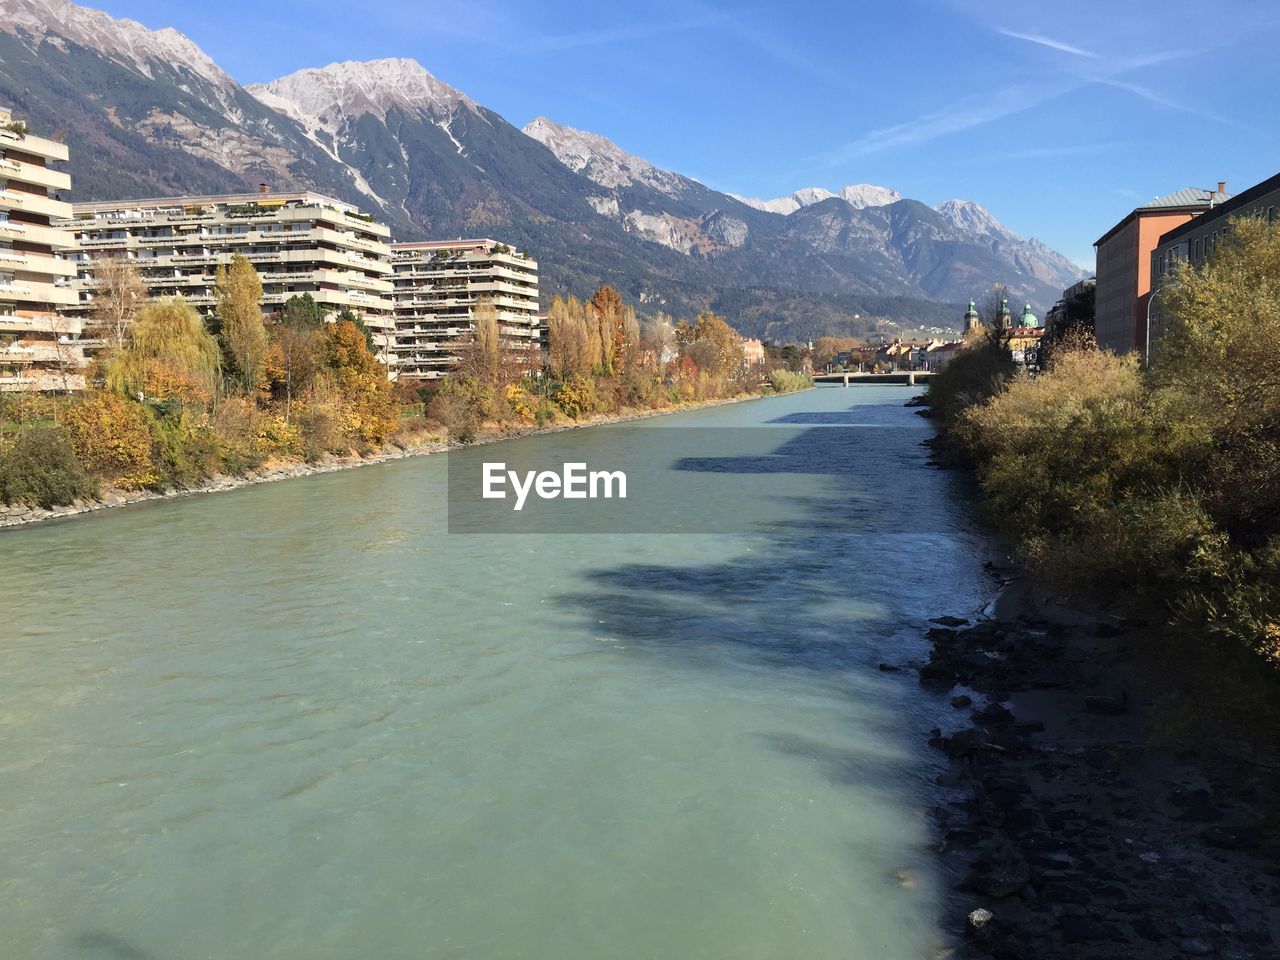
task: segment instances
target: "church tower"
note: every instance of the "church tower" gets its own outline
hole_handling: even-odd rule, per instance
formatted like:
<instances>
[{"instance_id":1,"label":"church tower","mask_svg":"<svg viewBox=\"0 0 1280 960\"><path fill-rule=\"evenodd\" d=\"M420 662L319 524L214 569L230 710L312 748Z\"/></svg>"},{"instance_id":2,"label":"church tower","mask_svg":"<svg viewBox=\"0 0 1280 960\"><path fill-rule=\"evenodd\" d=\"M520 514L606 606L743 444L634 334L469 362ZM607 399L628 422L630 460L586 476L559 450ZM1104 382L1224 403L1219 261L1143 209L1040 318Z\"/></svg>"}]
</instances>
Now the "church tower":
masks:
<instances>
[{"instance_id":1,"label":"church tower","mask_svg":"<svg viewBox=\"0 0 1280 960\"><path fill-rule=\"evenodd\" d=\"M969 303L963 319L963 331L966 335L981 324L975 302L972 298Z\"/></svg>"}]
</instances>

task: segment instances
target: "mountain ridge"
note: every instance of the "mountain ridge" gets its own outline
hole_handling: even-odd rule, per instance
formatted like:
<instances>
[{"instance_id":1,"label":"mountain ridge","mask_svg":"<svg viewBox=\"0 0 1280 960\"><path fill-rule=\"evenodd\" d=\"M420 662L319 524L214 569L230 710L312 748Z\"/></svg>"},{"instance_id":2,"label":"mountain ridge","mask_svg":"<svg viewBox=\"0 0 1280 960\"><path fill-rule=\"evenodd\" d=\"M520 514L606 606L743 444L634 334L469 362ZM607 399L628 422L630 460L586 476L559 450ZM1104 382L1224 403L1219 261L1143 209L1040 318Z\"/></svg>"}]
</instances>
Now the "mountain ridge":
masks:
<instances>
[{"instance_id":1,"label":"mountain ridge","mask_svg":"<svg viewBox=\"0 0 1280 960\"><path fill-rule=\"evenodd\" d=\"M304 69L264 84L242 87L188 38L168 28L158 31L62 0L0 0L0 98L46 133L64 132L72 150L73 198L109 199L251 190L260 180L282 189L313 188L359 205L388 222L399 239L486 233L534 250L541 260L546 293L585 293L607 281L649 310L735 309L746 333L781 328L801 337L855 329L857 314L890 308L901 322L953 320L954 305L998 279L1040 306L1057 297L1063 268L1049 249L1001 230L978 233L978 217L945 216L885 188L861 184L829 197L817 191L787 216L763 210L623 150L607 138L537 118L521 130L408 58L346 62Z\"/></svg>"}]
</instances>

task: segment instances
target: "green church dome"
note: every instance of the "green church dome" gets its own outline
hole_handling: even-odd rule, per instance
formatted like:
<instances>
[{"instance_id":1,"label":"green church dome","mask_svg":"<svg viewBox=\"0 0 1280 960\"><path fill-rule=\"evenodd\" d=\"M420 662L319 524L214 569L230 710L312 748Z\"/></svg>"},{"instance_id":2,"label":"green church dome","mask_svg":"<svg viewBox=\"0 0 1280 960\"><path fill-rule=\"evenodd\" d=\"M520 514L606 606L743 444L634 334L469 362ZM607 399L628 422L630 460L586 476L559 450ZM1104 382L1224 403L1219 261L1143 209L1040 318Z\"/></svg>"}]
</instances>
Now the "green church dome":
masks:
<instances>
[{"instance_id":1,"label":"green church dome","mask_svg":"<svg viewBox=\"0 0 1280 960\"><path fill-rule=\"evenodd\" d=\"M1024 311L1019 320L1019 326L1025 328L1034 328L1039 326L1038 318L1034 314L1029 303L1024 305Z\"/></svg>"}]
</instances>

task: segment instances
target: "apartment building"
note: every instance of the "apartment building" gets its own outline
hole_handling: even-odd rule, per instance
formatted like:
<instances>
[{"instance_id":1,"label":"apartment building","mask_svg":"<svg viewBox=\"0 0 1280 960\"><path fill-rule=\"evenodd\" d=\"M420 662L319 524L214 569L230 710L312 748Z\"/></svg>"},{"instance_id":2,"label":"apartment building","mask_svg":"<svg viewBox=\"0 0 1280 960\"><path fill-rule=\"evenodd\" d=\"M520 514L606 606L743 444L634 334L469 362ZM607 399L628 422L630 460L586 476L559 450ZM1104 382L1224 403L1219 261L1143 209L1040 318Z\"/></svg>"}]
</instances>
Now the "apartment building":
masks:
<instances>
[{"instance_id":1,"label":"apartment building","mask_svg":"<svg viewBox=\"0 0 1280 960\"><path fill-rule=\"evenodd\" d=\"M215 270L242 253L258 271L262 282L264 312L275 313L291 296L309 293L330 316L349 308L372 331L385 363L391 360L389 349L394 325L388 228L343 201L312 192L268 192L264 186L258 193L82 203L75 203L67 227L75 231L78 297L71 312L84 318L91 309L94 288L93 263L102 258L123 257L137 268L153 297L181 295L203 312L211 313L216 305Z\"/></svg>"},{"instance_id":2,"label":"apartment building","mask_svg":"<svg viewBox=\"0 0 1280 960\"><path fill-rule=\"evenodd\" d=\"M66 145L36 136L6 110L0 107L0 391L25 390L51 392L83 389L84 354L79 341L82 325L77 318L59 316L58 310L73 304L77 296L69 283L77 269L62 256L74 243L71 233L50 226L52 220L68 217L72 206L50 195L70 187L69 175L49 167L50 161L68 161Z\"/></svg>"},{"instance_id":3,"label":"apartment building","mask_svg":"<svg viewBox=\"0 0 1280 960\"><path fill-rule=\"evenodd\" d=\"M1216 190L1185 188L1134 209L1096 242L1096 299L1095 334L1100 347L1119 353L1135 351L1145 354L1147 339L1147 312L1151 283L1151 255L1162 235L1230 199L1225 182L1220 182Z\"/></svg>"},{"instance_id":4,"label":"apartment building","mask_svg":"<svg viewBox=\"0 0 1280 960\"><path fill-rule=\"evenodd\" d=\"M1272 224L1280 223L1280 173L1236 195L1189 222L1177 227L1161 236L1151 256L1152 284L1151 326L1150 337L1152 352L1156 353L1158 343L1167 331L1168 317L1161 307L1160 290L1169 282L1167 278L1179 262L1188 262L1194 267L1198 267L1208 260L1218 245L1228 236L1233 221L1240 218L1254 218Z\"/></svg>"},{"instance_id":5,"label":"apartment building","mask_svg":"<svg viewBox=\"0 0 1280 960\"><path fill-rule=\"evenodd\" d=\"M512 350L528 353L531 366L535 365L542 327L539 321L538 265L532 258L490 238L452 241L396 243L391 245L395 304L395 340L393 348L398 376L408 379L436 379L457 367L460 348L472 332L472 313L481 298L490 298L496 310L501 339Z\"/></svg>"}]
</instances>

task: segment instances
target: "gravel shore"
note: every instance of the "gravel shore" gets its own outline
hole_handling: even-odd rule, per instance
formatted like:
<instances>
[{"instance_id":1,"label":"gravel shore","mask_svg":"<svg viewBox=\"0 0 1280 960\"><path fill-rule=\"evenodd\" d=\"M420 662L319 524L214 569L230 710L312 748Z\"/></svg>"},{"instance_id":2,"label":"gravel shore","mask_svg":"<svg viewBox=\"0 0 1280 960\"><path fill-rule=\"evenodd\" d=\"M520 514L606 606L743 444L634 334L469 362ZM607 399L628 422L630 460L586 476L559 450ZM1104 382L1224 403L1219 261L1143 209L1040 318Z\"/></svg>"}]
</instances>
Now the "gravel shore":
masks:
<instances>
[{"instance_id":1,"label":"gravel shore","mask_svg":"<svg viewBox=\"0 0 1280 960\"><path fill-rule=\"evenodd\" d=\"M1226 960L1276 960L1280 953L1280 840L1268 813L1280 795L1280 758L1273 746L1202 739L1192 743L1160 735L1154 709L1163 692L1132 655L1141 625L1076 611L1014 583L978 622L942 616L926 634L933 645L929 661L917 666L920 684L948 703L955 721L933 730L929 743L950 759L939 783L943 800L934 810L944 876L959 895L949 921L956 938L948 956L1026 960L1216 957Z\"/></svg>"}]
</instances>

